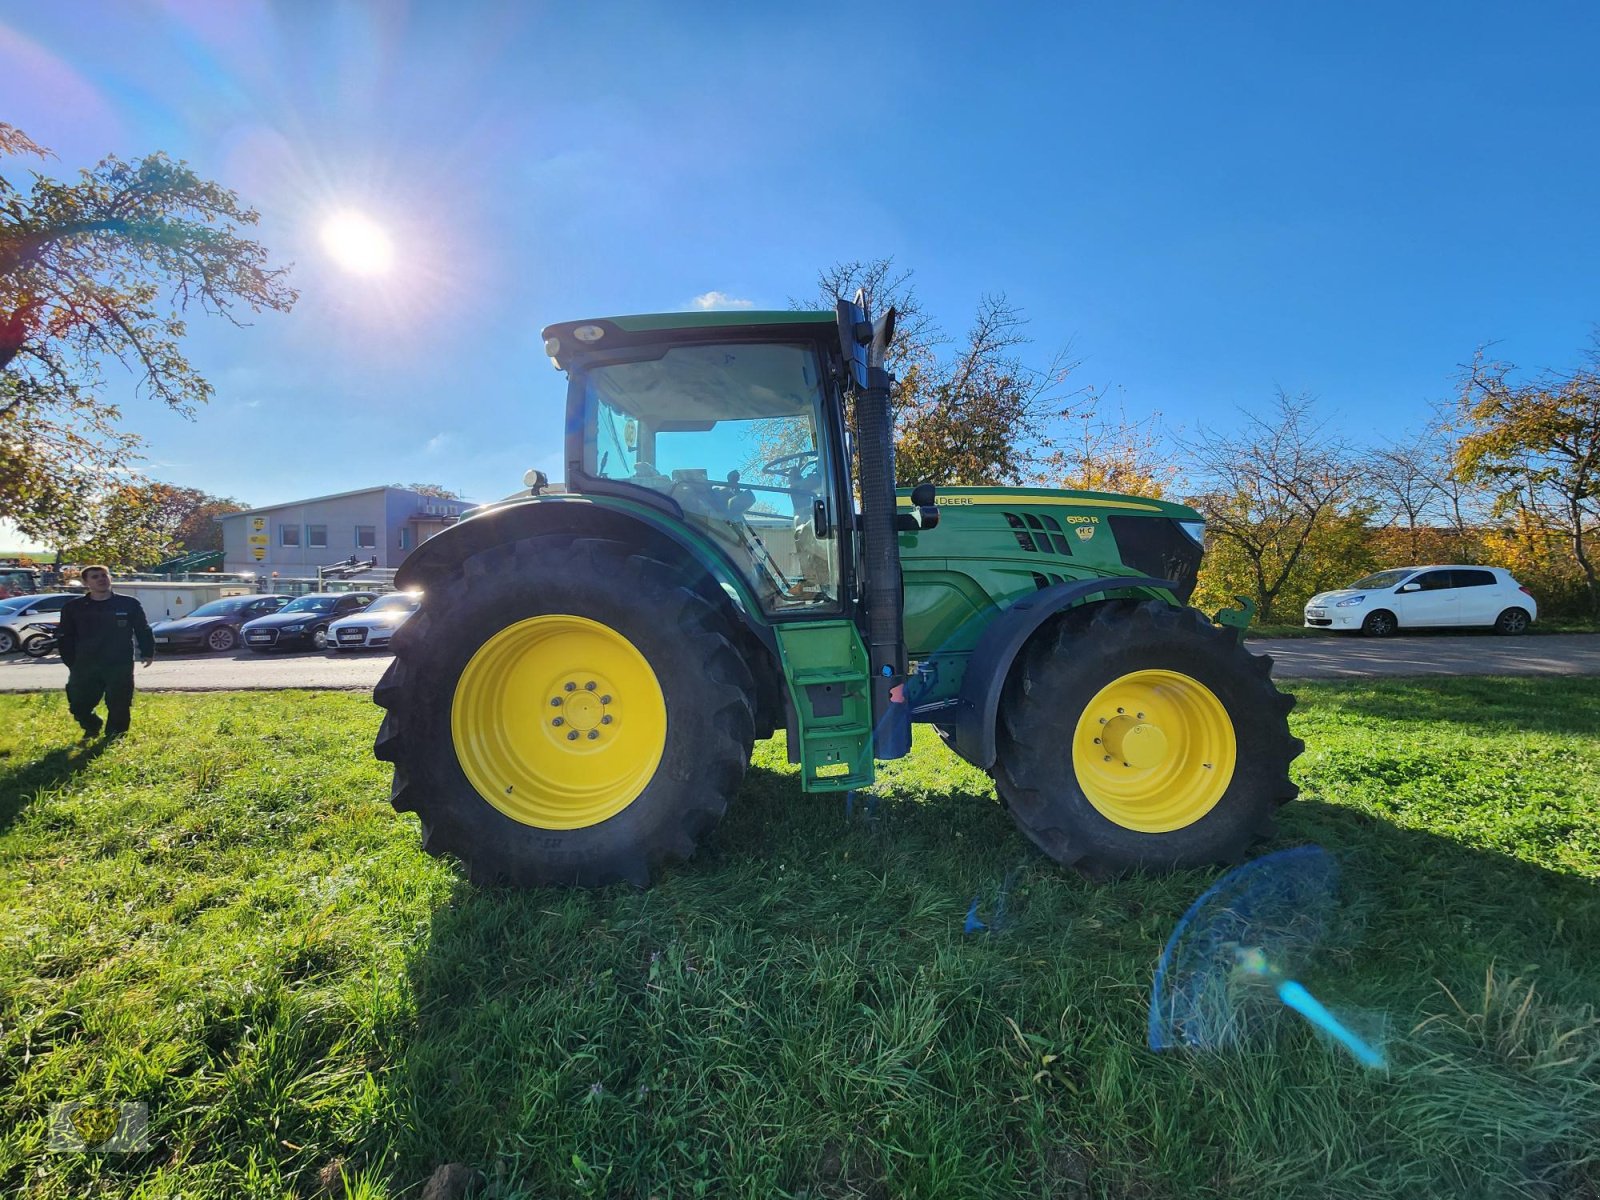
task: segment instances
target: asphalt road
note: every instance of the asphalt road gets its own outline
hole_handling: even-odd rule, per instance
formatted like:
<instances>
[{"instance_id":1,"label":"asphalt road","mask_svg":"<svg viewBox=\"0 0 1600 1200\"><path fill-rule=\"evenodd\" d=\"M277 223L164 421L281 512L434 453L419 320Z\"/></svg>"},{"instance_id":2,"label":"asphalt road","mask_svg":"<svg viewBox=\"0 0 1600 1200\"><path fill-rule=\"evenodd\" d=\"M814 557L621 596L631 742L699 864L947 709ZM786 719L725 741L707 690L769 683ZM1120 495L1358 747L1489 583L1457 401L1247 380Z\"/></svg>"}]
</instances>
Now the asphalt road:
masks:
<instances>
[{"instance_id":1,"label":"asphalt road","mask_svg":"<svg viewBox=\"0 0 1600 1200\"><path fill-rule=\"evenodd\" d=\"M1347 637L1249 640L1251 651L1273 655L1277 679L1420 675L1600 675L1600 634L1572 634L1507 638L1491 636L1417 636L1380 640ZM368 690L376 683L391 659L387 652L316 653L312 652L260 654L242 649L224 655L161 655L149 669L136 668L137 685L144 690L200 691L302 688ZM68 672L55 657L35 661L16 654L0 658L0 691L54 690L64 686Z\"/></svg>"}]
</instances>

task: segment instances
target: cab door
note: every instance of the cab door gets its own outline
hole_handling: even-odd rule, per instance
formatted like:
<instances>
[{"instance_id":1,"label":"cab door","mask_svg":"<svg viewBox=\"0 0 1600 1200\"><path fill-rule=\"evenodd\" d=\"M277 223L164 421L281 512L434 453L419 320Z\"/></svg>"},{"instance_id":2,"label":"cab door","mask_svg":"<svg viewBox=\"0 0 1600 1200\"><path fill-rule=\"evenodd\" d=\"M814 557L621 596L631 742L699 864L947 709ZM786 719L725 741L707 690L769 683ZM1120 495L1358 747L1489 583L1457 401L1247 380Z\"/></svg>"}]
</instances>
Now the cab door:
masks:
<instances>
[{"instance_id":1,"label":"cab door","mask_svg":"<svg viewBox=\"0 0 1600 1200\"><path fill-rule=\"evenodd\" d=\"M1445 569L1424 572L1401 585L1396 594L1397 616L1402 627L1435 627L1460 624L1460 591L1454 587L1453 572Z\"/></svg>"}]
</instances>

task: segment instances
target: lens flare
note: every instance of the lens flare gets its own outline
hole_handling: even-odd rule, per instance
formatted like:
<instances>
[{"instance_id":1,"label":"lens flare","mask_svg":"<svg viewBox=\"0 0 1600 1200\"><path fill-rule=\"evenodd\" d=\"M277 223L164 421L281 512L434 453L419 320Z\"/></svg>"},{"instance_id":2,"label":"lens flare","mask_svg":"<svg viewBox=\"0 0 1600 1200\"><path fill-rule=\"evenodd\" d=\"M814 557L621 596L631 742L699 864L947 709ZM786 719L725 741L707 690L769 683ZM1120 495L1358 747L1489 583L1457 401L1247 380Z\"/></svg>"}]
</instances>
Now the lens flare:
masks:
<instances>
[{"instance_id":1,"label":"lens flare","mask_svg":"<svg viewBox=\"0 0 1600 1200\"><path fill-rule=\"evenodd\" d=\"M1303 846L1269 855L1227 874L1205 892L1180 920L1159 961L1153 985L1149 1018L1149 1046L1155 1050L1239 1051L1268 1038L1278 1013L1294 1012L1341 1046L1365 1067L1384 1068L1384 1052L1316 998L1290 974L1310 966L1336 923L1338 872L1334 859L1319 847Z\"/></svg>"},{"instance_id":2,"label":"lens flare","mask_svg":"<svg viewBox=\"0 0 1600 1200\"><path fill-rule=\"evenodd\" d=\"M324 248L337 265L351 274L370 277L386 275L394 266L394 247L389 235L377 224L362 214L345 210L330 216L321 226L321 240Z\"/></svg>"}]
</instances>

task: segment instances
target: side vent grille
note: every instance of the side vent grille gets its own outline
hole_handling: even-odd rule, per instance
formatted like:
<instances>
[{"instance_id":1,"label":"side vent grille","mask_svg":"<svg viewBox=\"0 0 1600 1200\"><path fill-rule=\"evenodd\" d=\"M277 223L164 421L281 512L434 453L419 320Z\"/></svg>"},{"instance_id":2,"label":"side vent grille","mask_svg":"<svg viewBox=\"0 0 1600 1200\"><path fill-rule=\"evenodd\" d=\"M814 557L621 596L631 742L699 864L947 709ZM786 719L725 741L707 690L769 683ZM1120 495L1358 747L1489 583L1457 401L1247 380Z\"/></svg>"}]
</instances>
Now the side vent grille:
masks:
<instances>
[{"instance_id":1,"label":"side vent grille","mask_svg":"<svg viewBox=\"0 0 1600 1200\"><path fill-rule=\"evenodd\" d=\"M1059 574L1049 573L1031 572L1037 590L1043 590L1050 586L1067 582L1065 578Z\"/></svg>"},{"instance_id":2,"label":"side vent grille","mask_svg":"<svg viewBox=\"0 0 1600 1200\"><path fill-rule=\"evenodd\" d=\"M1010 512L1002 513L1011 528L1020 548L1027 551L1071 556L1071 549L1060 525L1054 517L1048 515L1040 516L1032 513L1018 514Z\"/></svg>"}]
</instances>

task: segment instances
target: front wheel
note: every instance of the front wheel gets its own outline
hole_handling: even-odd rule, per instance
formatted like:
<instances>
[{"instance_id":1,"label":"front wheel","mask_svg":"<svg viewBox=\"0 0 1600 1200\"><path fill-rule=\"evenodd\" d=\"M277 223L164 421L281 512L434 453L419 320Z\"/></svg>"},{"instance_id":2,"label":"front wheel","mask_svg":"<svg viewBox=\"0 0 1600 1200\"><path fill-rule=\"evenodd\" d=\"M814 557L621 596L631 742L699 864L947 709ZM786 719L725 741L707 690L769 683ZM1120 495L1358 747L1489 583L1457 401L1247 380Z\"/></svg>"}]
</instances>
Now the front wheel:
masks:
<instances>
[{"instance_id":1,"label":"front wheel","mask_svg":"<svg viewBox=\"0 0 1600 1200\"><path fill-rule=\"evenodd\" d=\"M311 642L314 649L318 651L325 651L328 646L328 634L326 628L318 628L311 633Z\"/></svg>"},{"instance_id":2,"label":"front wheel","mask_svg":"<svg viewBox=\"0 0 1600 1200\"><path fill-rule=\"evenodd\" d=\"M475 882L596 887L618 881L647 885L663 862L688 858L740 787L754 741L754 683L720 612L678 581L671 567L614 541L547 536L481 551L444 585L429 588L424 605L393 637L394 659L373 696L387 710L374 753L395 765L391 800L396 810L418 812L426 850L460 858Z\"/></svg>"},{"instance_id":3,"label":"front wheel","mask_svg":"<svg viewBox=\"0 0 1600 1200\"><path fill-rule=\"evenodd\" d=\"M47 634L34 634L23 638L21 648L24 654L31 658L42 658L55 651L58 645L57 638Z\"/></svg>"},{"instance_id":4,"label":"front wheel","mask_svg":"<svg viewBox=\"0 0 1600 1200\"><path fill-rule=\"evenodd\" d=\"M1271 658L1246 652L1231 632L1214 626L1196 611L1156 602L1108 603L1069 615L1030 642L1002 700L995 778L997 789L1020 828L1050 856L1093 877L1237 861L1253 842L1271 835L1275 808L1298 793L1287 772L1304 745L1289 733L1287 717L1295 698L1277 691L1270 679Z\"/></svg>"},{"instance_id":5,"label":"front wheel","mask_svg":"<svg viewBox=\"0 0 1600 1200\"><path fill-rule=\"evenodd\" d=\"M0 654L10 653L17 648L18 644L16 636L8 629L0 629Z\"/></svg>"},{"instance_id":6,"label":"front wheel","mask_svg":"<svg viewBox=\"0 0 1600 1200\"><path fill-rule=\"evenodd\" d=\"M206 644L209 650L216 652L224 652L232 650L237 643L237 636L233 628L229 626L221 626L211 631L206 638Z\"/></svg>"},{"instance_id":7,"label":"front wheel","mask_svg":"<svg viewBox=\"0 0 1600 1200\"><path fill-rule=\"evenodd\" d=\"M1389 611L1380 609L1368 614L1361 626L1361 632L1367 636L1377 638L1384 638L1392 636L1398 631L1398 625L1397 618Z\"/></svg>"}]
</instances>

